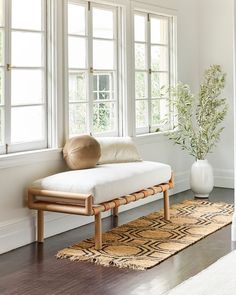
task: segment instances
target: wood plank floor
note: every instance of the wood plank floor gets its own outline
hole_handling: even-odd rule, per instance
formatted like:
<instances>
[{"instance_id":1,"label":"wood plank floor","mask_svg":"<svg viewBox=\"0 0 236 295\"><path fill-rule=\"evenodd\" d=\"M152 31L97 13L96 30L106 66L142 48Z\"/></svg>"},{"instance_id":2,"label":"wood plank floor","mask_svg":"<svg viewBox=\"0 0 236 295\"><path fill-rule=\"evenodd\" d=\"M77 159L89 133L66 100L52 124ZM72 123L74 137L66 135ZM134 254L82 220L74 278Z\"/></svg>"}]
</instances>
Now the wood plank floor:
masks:
<instances>
[{"instance_id":1,"label":"wood plank floor","mask_svg":"<svg viewBox=\"0 0 236 295\"><path fill-rule=\"evenodd\" d=\"M39 245L35 243L29 245L2 255L0 257L0 295L52 295L57 294L70 295L74 294L79 295L101 294L106 295L141 295L163 294L167 291L183 281L194 275L234 249L236 249L236 243L232 243L230 238L231 230L231 226L226 227L171 257L159 265L147 271L135 271L127 269L107 268L88 263L74 262L70 262L66 260L56 260L55 255L57 251L69 245L89 237L93 234L93 226L90 224L51 238L47 239L44 245ZM119 224L122 224L151 212L162 207L162 200L160 200L120 214L119 219ZM233 190L227 189L215 188L210 198L210 201L221 201L233 203ZM187 191L171 197L171 203L175 203L194 197L190 191ZM112 218L108 217L103 222L103 229L108 231L112 226Z\"/></svg>"}]
</instances>

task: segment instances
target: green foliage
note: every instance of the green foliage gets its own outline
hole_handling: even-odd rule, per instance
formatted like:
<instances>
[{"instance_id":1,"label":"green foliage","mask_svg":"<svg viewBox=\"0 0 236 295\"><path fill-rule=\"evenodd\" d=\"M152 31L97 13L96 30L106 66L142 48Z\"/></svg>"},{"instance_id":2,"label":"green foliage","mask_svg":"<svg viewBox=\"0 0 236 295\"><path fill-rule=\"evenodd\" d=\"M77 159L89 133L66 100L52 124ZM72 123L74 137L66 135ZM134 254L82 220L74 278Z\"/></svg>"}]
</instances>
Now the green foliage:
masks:
<instances>
[{"instance_id":1,"label":"green foliage","mask_svg":"<svg viewBox=\"0 0 236 295\"><path fill-rule=\"evenodd\" d=\"M225 75L222 71L220 65L212 65L205 71L203 83L200 85L200 89L198 97L195 97L191 92L189 86L182 83L179 83L174 87L170 89L171 93L171 107L174 118L177 123L174 127L174 132L169 132L168 137L197 159L205 159L206 155L211 152L216 145L220 138L220 135L224 128L225 127L220 126L226 115L227 111L227 106L226 99L218 98L224 88L225 84Z\"/></svg>"},{"instance_id":2,"label":"green foliage","mask_svg":"<svg viewBox=\"0 0 236 295\"><path fill-rule=\"evenodd\" d=\"M111 108L112 108L110 104L108 103L100 103L94 105L93 122L93 129L95 133L99 133L103 132L110 131L114 130L113 121L114 115Z\"/></svg>"}]
</instances>

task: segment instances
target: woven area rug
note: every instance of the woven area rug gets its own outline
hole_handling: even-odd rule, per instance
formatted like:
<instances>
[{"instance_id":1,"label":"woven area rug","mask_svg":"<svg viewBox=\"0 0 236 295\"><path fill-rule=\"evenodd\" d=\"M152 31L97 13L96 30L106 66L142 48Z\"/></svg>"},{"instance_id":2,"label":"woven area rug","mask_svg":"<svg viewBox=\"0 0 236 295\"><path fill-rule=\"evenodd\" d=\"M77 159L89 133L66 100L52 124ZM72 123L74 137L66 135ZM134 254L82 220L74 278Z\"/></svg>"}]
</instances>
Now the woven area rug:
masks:
<instances>
[{"instance_id":1,"label":"woven area rug","mask_svg":"<svg viewBox=\"0 0 236 295\"><path fill-rule=\"evenodd\" d=\"M115 266L121 268L129 268L137 270L143 270L151 268L155 266L164 260L212 233L231 223L233 211L233 205L224 203L211 203L207 201L188 200L181 203L172 205L170 210L171 216L171 221L166 221L163 217L163 209L113 229L103 234L103 246L101 250L94 250L94 239L88 239L62 250L57 253L57 258L67 258L73 261L87 261L106 266Z\"/></svg>"}]
</instances>

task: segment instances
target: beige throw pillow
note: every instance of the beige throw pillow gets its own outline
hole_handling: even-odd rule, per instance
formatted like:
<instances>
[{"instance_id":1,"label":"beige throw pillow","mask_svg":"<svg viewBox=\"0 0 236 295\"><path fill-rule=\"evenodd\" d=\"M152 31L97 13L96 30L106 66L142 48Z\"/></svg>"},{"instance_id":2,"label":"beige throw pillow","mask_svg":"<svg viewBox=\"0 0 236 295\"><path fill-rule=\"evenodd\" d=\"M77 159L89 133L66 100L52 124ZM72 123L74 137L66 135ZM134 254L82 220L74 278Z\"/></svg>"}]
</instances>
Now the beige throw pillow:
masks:
<instances>
[{"instance_id":1,"label":"beige throw pillow","mask_svg":"<svg viewBox=\"0 0 236 295\"><path fill-rule=\"evenodd\" d=\"M78 136L68 139L64 147L63 152L64 158L67 164L71 169L76 170L90 168L94 167L97 163L99 158L100 158L101 152L100 146L97 140L94 138L88 135L80 135L82 136Z\"/></svg>"},{"instance_id":2,"label":"beige throw pillow","mask_svg":"<svg viewBox=\"0 0 236 295\"><path fill-rule=\"evenodd\" d=\"M96 138L98 141L100 145L101 149L101 156L97 164L117 163L142 161L142 160L135 145L130 137L99 137L101 138Z\"/></svg>"}]
</instances>

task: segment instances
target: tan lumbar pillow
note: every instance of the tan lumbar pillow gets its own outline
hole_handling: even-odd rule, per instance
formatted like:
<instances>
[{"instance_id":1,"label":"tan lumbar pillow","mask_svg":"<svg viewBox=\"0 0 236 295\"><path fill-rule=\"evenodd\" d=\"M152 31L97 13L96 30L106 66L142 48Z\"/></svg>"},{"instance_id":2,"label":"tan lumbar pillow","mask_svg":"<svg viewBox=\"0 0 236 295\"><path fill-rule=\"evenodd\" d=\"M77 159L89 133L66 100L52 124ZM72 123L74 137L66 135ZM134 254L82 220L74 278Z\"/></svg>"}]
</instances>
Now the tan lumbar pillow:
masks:
<instances>
[{"instance_id":1,"label":"tan lumbar pillow","mask_svg":"<svg viewBox=\"0 0 236 295\"><path fill-rule=\"evenodd\" d=\"M101 137L97 139L101 147L101 156L98 162L98 164L119 163L142 161L142 160L134 143L130 137Z\"/></svg>"},{"instance_id":2,"label":"tan lumbar pillow","mask_svg":"<svg viewBox=\"0 0 236 295\"><path fill-rule=\"evenodd\" d=\"M91 136L87 135L80 135L82 136L78 136L68 139L64 147L63 152L64 158L67 164L71 169L76 170L90 168L94 167L97 163L101 155L101 152L100 145L96 139Z\"/></svg>"}]
</instances>

